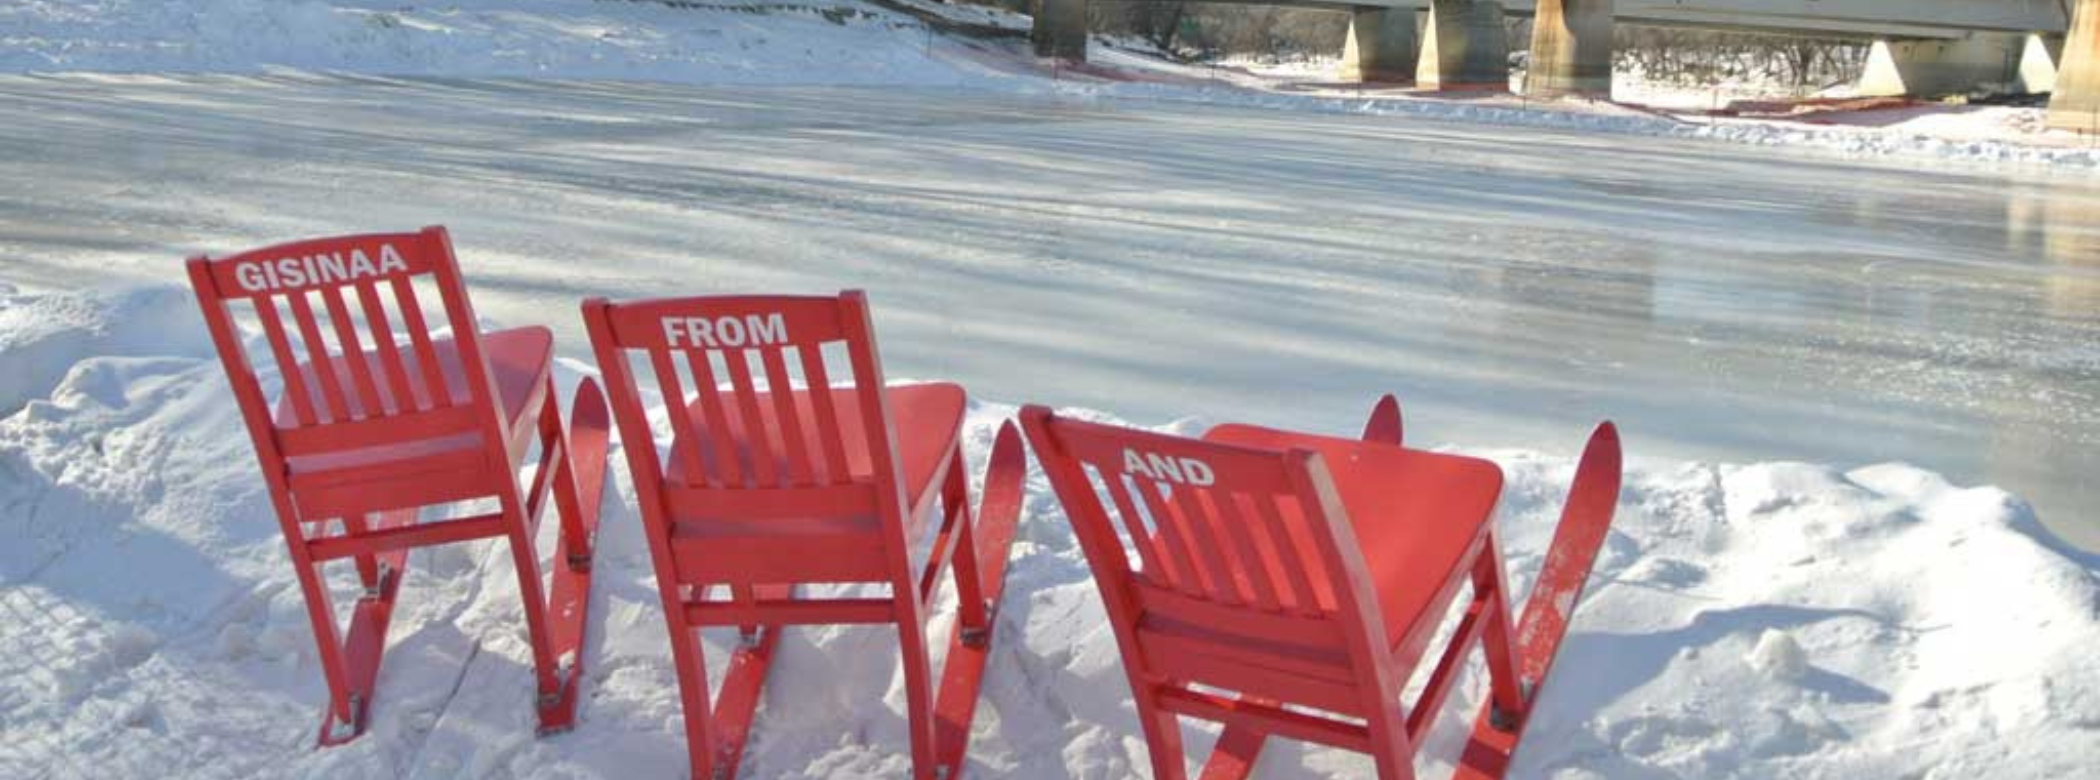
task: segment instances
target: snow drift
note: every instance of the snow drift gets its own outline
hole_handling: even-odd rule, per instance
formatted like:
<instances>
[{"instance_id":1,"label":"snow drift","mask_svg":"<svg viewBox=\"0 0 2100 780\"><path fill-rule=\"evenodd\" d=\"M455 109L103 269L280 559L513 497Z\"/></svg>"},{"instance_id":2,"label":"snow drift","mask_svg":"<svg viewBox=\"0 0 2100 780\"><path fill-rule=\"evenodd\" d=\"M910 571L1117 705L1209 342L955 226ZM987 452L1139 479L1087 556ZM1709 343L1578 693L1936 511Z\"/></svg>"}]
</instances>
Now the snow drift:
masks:
<instances>
[{"instance_id":1,"label":"snow drift","mask_svg":"<svg viewBox=\"0 0 2100 780\"><path fill-rule=\"evenodd\" d=\"M0 777L674 777L684 770L676 688L631 486L617 465L606 511L579 729L551 739L533 738L530 669L508 557L486 542L413 553L370 734L343 749L311 750L323 693L298 593L240 422L199 323L177 321L188 294L173 287L116 292L9 296L0 317L0 378L63 370L0 426L0 696ZM1824 777L1970 775L2044 778L2076 775L2100 757L2100 562L2053 541L2020 500L1994 488L1963 488L1903 464L1847 469L1796 463L1741 465L1637 461L1629 470L1617 521L1515 772L1516 777ZM1032 475L1000 634L970 755L976 777L1140 777L1146 758L1115 650L1082 556L1039 472ZM746 762L749 777L895 777L905 770L902 693L891 634L872 628L789 629ZM1498 515L1519 593L1529 584L1572 471L1571 453L1489 452L1510 477ZM1261 778L1366 777L1360 757L1282 741L1262 756ZM1453 755L1479 691L1477 674L1431 736L1426 764ZM971 408L967 448L980 459L1010 406L979 402ZM154 324L150 343L111 337L112 323ZM570 386L590 368L562 359L557 377ZM1620 420L1638 456L1641 420ZM712 636L711 660L720 665L729 638ZM1213 736L1188 725L1192 752Z\"/></svg>"},{"instance_id":2,"label":"snow drift","mask_svg":"<svg viewBox=\"0 0 2100 780\"><path fill-rule=\"evenodd\" d=\"M0 0L0 72L252 72L284 68L393 75L631 79L710 83L955 84L969 73L925 55L926 39L918 21L852 0L459 0L428 4L358 0Z\"/></svg>"}]
</instances>

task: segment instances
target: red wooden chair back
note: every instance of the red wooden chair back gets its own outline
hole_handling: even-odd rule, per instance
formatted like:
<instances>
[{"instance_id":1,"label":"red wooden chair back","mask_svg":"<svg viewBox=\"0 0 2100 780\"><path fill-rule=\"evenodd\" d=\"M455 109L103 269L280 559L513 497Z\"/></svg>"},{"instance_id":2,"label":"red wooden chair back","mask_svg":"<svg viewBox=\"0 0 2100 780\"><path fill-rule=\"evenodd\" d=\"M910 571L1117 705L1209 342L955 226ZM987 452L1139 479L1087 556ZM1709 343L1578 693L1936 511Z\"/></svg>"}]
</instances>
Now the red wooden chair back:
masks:
<instances>
[{"instance_id":1,"label":"red wooden chair back","mask_svg":"<svg viewBox=\"0 0 2100 780\"><path fill-rule=\"evenodd\" d=\"M671 563L680 583L697 586L805 582L890 582L905 560L907 514L882 374L865 297L857 291L833 297L769 296L679 298L614 304L600 300L585 302L585 314L621 430L650 533L673 553ZM646 424L639 389L647 375L669 409L669 442L661 442ZM851 379L852 390L832 390L833 378ZM646 368L638 373L628 357L636 351ZM843 347L844 366L825 355ZM658 457L659 443L668 445L668 459ZM886 550L898 556L866 554Z\"/></svg>"},{"instance_id":2,"label":"red wooden chair back","mask_svg":"<svg viewBox=\"0 0 2100 780\"><path fill-rule=\"evenodd\" d=\"M187 270L259 459L306 599L332 701L321 743L340 744L363 732L389 618L410 548L507 535L533 647L541 729L560 730L572 725L595 512L603 470L605 416L596 386L587 380L578 390L577 409L588 420L581 440L570 438L560 416L551 371L552 333L535 327L480 333L444 228L430 227L418 232L345 236L285 244L223 258L192 258ZM344 641L337 625L322 564L352 558L365 588ZM545 587L532 533L551 495L563 518L558 569ZM491 497L501 506L493 513L422 523L423 508ZM258 364L273 365L284 386L274 409L266 396ZM536 430L540 460L526 491L515 470L532 446ZM252 317L262 336L251 350L235 318Z\"/></svg>"},{"instance_id":3,"label":"red wooden chair back","mask_svg":"<svg viewBox=\"0 0 2100 780\"><path fill-rule=\"evenodd\" d=\"M1309 451L1269 452L1057 417L1040 406L1023 410L1022 423L1092 565L1137 694L1222 701L1185 687L1189 683L1228 692L1361 717L1378 707L1378 694L1366 686L1382 630L1356 541L1319 456Z\"/></svg>"},{"instance_id":4,"label":"red wooden chair back","mask_svg":"<svg viewBox=\"0 0 2100 780\"><path fill-rule=\"evenodd\" d=\"M274 481L300 460L377 447L400 447L416 441L475 435L500 454L506 442L476 324L445 229L433 226L419 232L336 237L274 246L224 258L192 258L187 267L257 451ZM258 378L256 362L239 335L234 317L251 314L260 325L266 348L265 358L284 382L279 408L273 412ZM447 373L431 325L447 325L463 376ZM420 280L436 289L439 308L433 319L416 289ZM391 506L423 505L427 497L402 495ZM397 346L404 337L411 349Z\"/></svg>"}]
</instances>

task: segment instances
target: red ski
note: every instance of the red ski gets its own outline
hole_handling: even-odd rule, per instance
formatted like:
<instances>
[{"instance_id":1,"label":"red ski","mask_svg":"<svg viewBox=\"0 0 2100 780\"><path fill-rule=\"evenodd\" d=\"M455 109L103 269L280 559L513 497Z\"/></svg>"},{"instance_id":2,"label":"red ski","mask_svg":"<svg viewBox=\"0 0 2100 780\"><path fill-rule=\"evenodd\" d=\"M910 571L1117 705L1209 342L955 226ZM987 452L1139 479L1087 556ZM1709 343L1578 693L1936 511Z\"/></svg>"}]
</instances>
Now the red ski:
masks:
<instances>
[{"instance_id":1,"label":"red ski","mask_svg":"<svg viewBox=\"0 0 2100 780\"><path fill-rule=\"evenodd\" d=\"M970 737L971 726L992 647L1005 580L1009 551L1015 534L1022 504L1026 464L1020 434L1011 424L1003 425L995 442L986 473L983 496L978 513L977 569L986 584L987 619L983 629L966 630L958 626L949 644L935 709L937 777L959 780Z\"/></svg>"},{"instance_id":2,"label":"red ski","mask_svg":"<svg viewBox=\"0 0 2100 780\"><path fill-rule=\"evenodd\" d=\"M591 567L601 510L610 422L604 395L595 381L585 378L576 390L566 443L574 457L555 460L554 480L574 479L574 491L555 491L562 517L578 517L580 522L563 525L555 556L548 608L549 631L554 657L560 662L560 690L538 696L539 735L566 732L574 727L578 683L584 672L582 646L585 636L591 580Z\"/></svg>"},{"instance_id":3,"label":"red ski","mask_svg":"<svg viewBox=\"0 0 2100 780\"><path fill-rule=\"evenodd\" d=\"M1622 475L1622 455L1616 427L1607 421L1595 429L1581 458L1556 532L1526 603L1516 634L1517 667L1525 700L1522 712L1499 713L1491 703L1484 704L1454 777L1469 780L1500 778L1505 774L1575 612L1596 557L1614 516Z\"/></svg>"}]
</instances>

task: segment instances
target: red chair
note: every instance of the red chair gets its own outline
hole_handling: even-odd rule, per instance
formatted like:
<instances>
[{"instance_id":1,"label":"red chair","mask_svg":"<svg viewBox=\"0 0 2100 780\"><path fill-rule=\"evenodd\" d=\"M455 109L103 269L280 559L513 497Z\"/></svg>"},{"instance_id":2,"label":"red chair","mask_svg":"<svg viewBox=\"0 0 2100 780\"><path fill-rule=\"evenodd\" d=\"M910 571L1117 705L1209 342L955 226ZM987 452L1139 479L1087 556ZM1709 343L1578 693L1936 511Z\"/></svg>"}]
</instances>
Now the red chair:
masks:
<instances>
[{"instance_id":1,"label":"red chair","mask_svg":"<svg viewBox=\"0 0 2100 780\"><path fill-rule=\"evenodd\" d=\"M1198 440L1061 418L1039 405L1023 409L1022 423L1089 560L1122 654L1157 780L1186 778L1178 716L1221 722L1226 727L1202 773L1206 780L1246 777L1268 735L1282 736L1368 753L1384 780L1413 777L1413 753L1475 644L1484 649L1492 692L1459 775L1499 776L1527 719L1533 697L1556 645L1611 516L1619 474L1616 434L1603 425L1577 478L1577 493L1552 549L1561 560L1535 590L1521 631L1512 630L1501 555L1490 517L1503 484L1500 469L1489 461L1401 448L1398 405L1387 396L1374 413L1362 441L1233 424L1218 426ZM1462 620L1416 701L1403 707L1402 693L1448 608L1468 580L1472 587Z\"/></svg>"},{"instance_id":2,"label":"red chair","mask_svg":"<svg viewBox=\"0 0 2100 780\"><path fill-rule=\"evenodd\" d=\"M695 778L733 778L782 625L855 623L896 624L902 653L915 776L924 780L959 776L1019 509L1024 462L1018 432L1009 424L1000 431L987 472L985 504L973 515L961 447L964 389L947 383L885 386L864 296L849 291L836 297L727 297L584 303L583 313L611 398L638 494L680 683L692 773ZM951 560L960 613L936 700L925 630L928 604ZM738 625L744 640L731 659L718 702L711 705L698 629ZM669 409L669 442L656 441L629 353L640 353ZM856 598L797 597L799 584L887 585L888 595ZM843 346L845 366L826 365L825 346ZM834 372L851 377L852 386L832 386ZM924 522L938 508L939 524Z\"/></svg>"},{"instance_id":3,"label":"red chair","mask_svg":"<svg viewBox=\"0 0 2100 780\"><path fill-rule=\"evenodd\" d=\"M410 548L494 537L507 538L519 579L536 670L538 715L542 734L571 727L582 666L581 645L608 430L602 395L589 379L578 389L569 432L562 425L550 368L552 333L542 326L480 333L444 229L427 227L422 232L335 237L281 245L223 258L189 259L189 276L248 429L306 600L330 699L318 740L325 746L350 741L366 729L389 619ZM351 558L364 590L353 611L346 641L339 632L322 563ZM563 520L551 585L544 586L532 536L550 491ZM268 346L263 359L282 378L284 392L271 404L234 318L252 316ZM418 523L421 508L494 498L498 511L460 519ZM528 491L516 476L536 434L540 457ZM435 288L441 311L428 317L417 294L418 283ZM451 336L432 333L432 322L450 326Z\"/></svg>"}]
</instances>

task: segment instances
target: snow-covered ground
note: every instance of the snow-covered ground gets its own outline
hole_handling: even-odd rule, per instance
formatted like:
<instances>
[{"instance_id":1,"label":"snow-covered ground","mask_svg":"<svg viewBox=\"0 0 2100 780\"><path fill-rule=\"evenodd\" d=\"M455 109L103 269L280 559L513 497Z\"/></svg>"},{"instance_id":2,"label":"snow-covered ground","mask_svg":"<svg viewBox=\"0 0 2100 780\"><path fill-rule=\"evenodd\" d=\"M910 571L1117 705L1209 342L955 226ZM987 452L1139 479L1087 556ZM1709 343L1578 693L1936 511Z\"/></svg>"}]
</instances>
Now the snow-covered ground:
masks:
<instances>
[{"instance_id":1,"label":"snow-covered ground","mask_svg":"<svg viewBox=\"0 0 2100 780\"><path fill-rule=\"evenodd\" d=\"M0 0L0 72L250 72L289 69L458 77L546 77L705 82L709 83L954 84L981 77L974 69L927 57L923 26L911 19L851 0L455 0L433 3L351 0Z\"/></svg>"},{"instance_id":2,"label":"snow-covered ground","mask_svg":"<svg viewBox=\"0 0 2100 780\"><path fill-rule=\"evenodd\" d=\"M1106 94L1382 116L1407 116L1645 136L1696 138L1759 146L1803 149L1854 157L1898 157L1970 162L2054 165L2086 170L2100 167L2100 136L2047 128L2045 108L1921 103L1858 110L1805 112L1796 116L1709 116L1737 100L1785 100L1787 95L1768 84L1734 83L1718 89L1654 82L1622 73L1615 80L1612 103L1576 97L1538 102L1513 93L1439 93L1385 85L1354 85L1335 81L1336 63L1324 60L1242 61L1224 67L1184 66L1161 61L1143 50L1097 49L1097 63L1138 73L1172 75L1174 86L1119 84L1099 89ZM1188 96L1189 83L1206 85Z\"/></svg>"},{"instance_id":3,"label":"snow-covered ground","mask_svg":"<svg viewBox=\"0 0 2100 780\"><path fill-rule=\"evenodd\" d=\"M193 306L179 288L8 296L8 311L63 313L61 326L10 325L0 341L0 375L39 377L17 389L36 398L0 428L0 600L7 618L0 642L0 777L674 777L683 769L675 685L630 482L616 465L601 538L580 728L559 738L533 739L529 664L506 554L486 542L412 554L369 735L345 748L310 750L322 690L299 597L229 392L200 327L172 327L151 346L123 336L133 323L178 323ZM2100 755L2100 560L2056 545L2021 501L1997 489L1958 487L1931 473L1895 464L1846 469L1795 463L1724 464L1636 460L1594 582L1515 769L1516 777L2075 777ZM1114 645L1082 556L1039 471L1034 473L970 765L975 777L1118 778L1142 774L1146 759ZM902 696L890 634L866 627L789 630L744 769L749 777L894 778L905 770ZM1497 517L1520 589L1535 571L1572 468L1565 452L1492 451L1510 477ZM1362 757L1284 742L1264 754L1258 777L1363 778ZM1423 767L1436 773L1455 752L1480 688L1473 678L1428 739ZM979 458L1010 405L973 404L965 445ZM591 368L565 359L556 371L566 388ZM1215 733L1189 724L1191 750L1202 751ZM506 273L483 264L477 281L501 285ZM711 637L718 664L728 638Z\"/></svg>"},{"instance_id":4,"label":"snow-covered ground","mask_svg":"<svg viewBox=\"0 0 2100 780\"><path fill-rule=\"evenodd\" d=\"M684 767L672 677L630 485L614 466L578 732L533 740L526 656L508 564L484 544L414 554L370 736L342 750L309 750L322 693L295 586L236 413L179 275L179 258L309 235L450 224L480 312L494 323L554 325L564 386L588 372L574 301L686 292L871 290L892 375L958 379L977 393L968 446L980 457L1007 403L1044 400L1184 432L1224 418L1346 432L1375 393L1396 389L1409 404L1411 441L1494 457L1511 478L1498 516L1520 584L1532 575L1586 423L1616 417L1634 456L1615 531L1517 771L1518 777L2075 777L2100 757L2100 560L2058 535L2100 542L2100 195L2077 152L1981 140L1972 148L1898 132L1748 129L1742 137L1900 161L1861 162L1704 142L1728 133L1611 108L1314 92L1283 83L1207 85L1208 73L1103 53L1107 71L1045 74L1006 47L929 37L905 16L836 0L767 4L473 0L413 5L365 0L0 1L0 69L41 74L0 77L0 539L0 777L675 777ZM1141 777L1145 754L1084 563L1041 479L1032 479L1005 626L972 750L972 777ZM903 767L902 700L890 638L872 629L791 631L746 765L747 777L894 777ZM1359 758L1283 742L1264 756L1261 778L1363 777ZM1473 684L1430 741L1428 764L1449 759ZM1931 158L2054 160L2050 169L1922 167Z\"/></svg>"}]
</instances>

